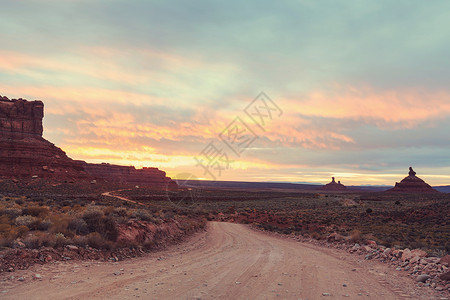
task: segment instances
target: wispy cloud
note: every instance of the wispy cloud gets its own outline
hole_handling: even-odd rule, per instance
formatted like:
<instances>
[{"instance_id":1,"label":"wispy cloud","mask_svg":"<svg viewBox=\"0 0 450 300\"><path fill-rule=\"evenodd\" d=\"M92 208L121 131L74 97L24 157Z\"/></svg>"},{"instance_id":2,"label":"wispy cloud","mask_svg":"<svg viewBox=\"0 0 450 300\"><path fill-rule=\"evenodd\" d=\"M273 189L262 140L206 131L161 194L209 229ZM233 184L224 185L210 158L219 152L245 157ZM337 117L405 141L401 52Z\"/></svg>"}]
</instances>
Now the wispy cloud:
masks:
<instances>
[{"instance_id":1,"label":"wispy cloud","mask_svg":"<svg viewBox=\"0 0 450 300\"><path fill-rule=\"evenodd\" d=\"M73 158L117 163L158 166L173 174L179 171L197 172L192 158L221 132L261 90L266 91L283 110L283 116L258 133L260 138L234 163L223 179L311 181L327 181L330 174L339 174L354 182L392 183L392 174L401 174L411 163L423 169L433 183L447 183L450 141L447 132L450 125L450 62L447 58L450 48L449 15L450 1L435 1L432 5L418 1L364 1L360 2L336 1L328 3L313 1L288 2L256 1L230 1L226 2L186 1L165 2L89 1L2 1L0 40L5 41L0 47L0 94L31 99L42 99L45 103L45 137L61 147Z\"/></svg>"}]
</instances>

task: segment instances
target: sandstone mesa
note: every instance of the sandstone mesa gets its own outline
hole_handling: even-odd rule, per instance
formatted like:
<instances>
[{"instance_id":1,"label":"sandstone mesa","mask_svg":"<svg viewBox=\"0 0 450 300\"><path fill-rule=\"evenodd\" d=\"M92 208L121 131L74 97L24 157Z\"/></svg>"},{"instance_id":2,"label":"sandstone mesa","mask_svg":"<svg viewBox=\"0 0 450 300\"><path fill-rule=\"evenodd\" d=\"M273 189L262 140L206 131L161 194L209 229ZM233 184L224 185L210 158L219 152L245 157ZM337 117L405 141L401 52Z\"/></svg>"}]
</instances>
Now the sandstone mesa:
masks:
<instances>
[{"instance_id":1,"label":"sandstone mesa","mask_svg":"<svg viewBox=\"0 0 450 300\"><path fill-rule=\"evenodd\" d=\"M74 160L68 157L65 152L42 137L43 131L44 103L40 101L29 101L21 98L17 99L10 99L0 96L0 178L11 178L15 181L20 179L41 178L57 181L86 180L100 180L115 183L151 186L158 188L176 188L176 183L167 176L165 172L155 168L147 168L137 169L132 166L122 166L103 163L95 164Z\"/></svg>"}]
</instances>

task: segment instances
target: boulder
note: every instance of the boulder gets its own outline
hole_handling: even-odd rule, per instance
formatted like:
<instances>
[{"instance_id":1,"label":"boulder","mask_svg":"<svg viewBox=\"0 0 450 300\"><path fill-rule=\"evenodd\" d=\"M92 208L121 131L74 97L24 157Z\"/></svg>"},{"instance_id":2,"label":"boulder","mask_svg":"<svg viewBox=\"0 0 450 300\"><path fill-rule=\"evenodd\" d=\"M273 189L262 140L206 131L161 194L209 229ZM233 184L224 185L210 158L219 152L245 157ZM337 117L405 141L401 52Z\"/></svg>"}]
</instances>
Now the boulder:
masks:
<instances>
[{"instance_id":1,"label":"boulder","mask_svg":"<svg viewBox=\"0 0 450 300\"><path fill-rule=\"evenodd\" d=\"M416 281L419 282L424 282L430 278L430 276L426 274L422 274L418 276L417 275Z\"/></svg>"},{"instance_id":2,"label":"boulder","mask_svg":"<svg viewBox=\"0 0 450 300\"><path fill-rule=\"evenodd\" d=\"M447 256L442 256L444 257L440 258L439 263L442 264L446 264L450 265L450 255L445 255Z\"/></svg>"},{"instance_id":3,"label":"boulder","mask_svg":"<svg viewBox=\"0 0 450 300\"><path fill-rule=\"evenodd\" d=\"M405 250L404 248L401 258L402 261L410 261L413 256L410 249L406 248Z\"/></svg>"},{"instance_id":4,"label":"boulder","mask_svg":"<svg viewBox=\"0 0 450 300\"><path fill-rule=\"evenodd\" d=\"M415 249L411 251L411 255L414 257L418 257L420 258L425 257L427 256L427 252L423 251L425 250L417 249Z\"/></svg>"}]
</instances>

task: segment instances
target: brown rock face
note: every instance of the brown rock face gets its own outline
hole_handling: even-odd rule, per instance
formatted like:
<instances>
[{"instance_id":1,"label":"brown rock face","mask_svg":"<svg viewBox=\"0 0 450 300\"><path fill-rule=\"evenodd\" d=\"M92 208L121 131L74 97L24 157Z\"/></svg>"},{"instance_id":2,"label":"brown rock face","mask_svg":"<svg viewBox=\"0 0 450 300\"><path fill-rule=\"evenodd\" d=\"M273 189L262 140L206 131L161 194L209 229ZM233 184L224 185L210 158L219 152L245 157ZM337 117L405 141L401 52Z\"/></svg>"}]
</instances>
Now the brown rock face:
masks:
<instances>
[{"instance_id":1,"label":"brown rock face","mask_svg":"<svg viewBox=\"0 0 450 300\"><path fill-rule=\"evenodd\" d=\"M41 101L29 101L22 99L14 99L10 100L6 97L0 96L0 138L5 138L22 139L29 136L36 137L42 136L43 130L42 122L44 105Z\"/></svg>"},{"instance_id":2,"label":"brown rock face","mask_svg":"<svg viewBox=\"0 0 450 300\"><path fill-rule=\"evenodd\" d=\"M106 164L108 163L96 164L84 163L84 168L89 174L98 179L104 180L112 183L129 184L143 186L152 186L158 188L176 188L177 184L167 176L166 178L166 173L156 168L147 168L137 169L132 166L125 166Z\"/></svg>"},{"instance_id":3,"label":"brown rock face","mask_svg":"<svg viewBox=\"0 0 450 300\"><path fill-rule=\"evenodd\" d=\"M439 193L438 191L434 189L428 184L418 177L416 176L416 172L410 166L409 171L409 175L402 180L398 183L396 183L394 188L393 188L387 191L389 192L413 193Z\"/></svg>"},{"instance_id":4,"label":"brown rock face","mask_svg":"<svg viewBox=\"0 0 450 300\"><path fill-rule=\"evenodd\" d=\"M10 99L0 96L0 177L16 177L21 178L26 177L37 176L41 178L76 179L89 177L80 163L74 161L67 156L64 151L42 138L43 129L42 124L44 104L40 101L29 101L22 99Z\"/></svg>"},{"instance_id":5,"label":"brown rock face","mask_svg":"<svg viewBox=\"0 0 450 300\"><path fill-rule=\"evenodd\" d=\"M335 181L335 179L336 178L332 177L332 181L321 188L324 190L329 191L344 191L348 189L342 184L341 184L339 180L337 184Z\"/></svg>"},{"instance_id":6,"label":"brown rock face","mask_svg":"<svg viewBox=\"0 0 450 300\"><path fill-rule=\"evenodd\" d=\"M166 173L155 168L136 169L132 167L106 164L90 164L83 161L75 161L68 157L65 152L42 137L43 131L42 122L44 114L44 104L40 101L29 101L22 99L11 99L0 96L0 177L11 178L30 178L34 177L58 180L79 179L92 180L93 178L115 183L149 186L160 188L176 188L177 184L168 177L166 177Z\"/></svg>"}]
</instances>

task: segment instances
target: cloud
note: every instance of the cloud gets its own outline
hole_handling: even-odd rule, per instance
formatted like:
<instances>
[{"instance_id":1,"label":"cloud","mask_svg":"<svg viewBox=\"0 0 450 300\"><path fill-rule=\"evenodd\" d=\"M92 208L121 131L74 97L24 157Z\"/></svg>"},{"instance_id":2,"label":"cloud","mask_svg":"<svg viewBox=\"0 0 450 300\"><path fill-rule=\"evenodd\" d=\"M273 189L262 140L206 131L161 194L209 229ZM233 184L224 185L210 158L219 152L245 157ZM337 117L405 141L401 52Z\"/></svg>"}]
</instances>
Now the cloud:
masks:
<instances>
[{"instance_id":1,"label":"cloud","mask_svg":"<svg viewBox=\"0 0 450 300\"><path fill-rule=\"evenodd\" d=\"M45 100L44 136L76 158L130 164L157 164L174 172L179 168L185 170L197 154L238 115L254 126L241 110L263 89L283 110L283 116L265 127L265 132L255 127L259 137L233 167L227 178L301 178L326 180L331 173L356 174L379 181L373 172L401 174L401 167L414 163L426 169L428 173L444 174L440 166L450 165L446 151L450 144L447 132L450 118L450 61L446 59L450 50L450 32L442 29L450 26L448 15L450 1L437 1L431 5L418 1L336 2L298 1L230 1L226 2L186 1L52 1L5 1L0 12L2 22L0 54L0 90L3 96ZM435 182L447 180L442 176Z\"/></svg>"}]
</instances>

